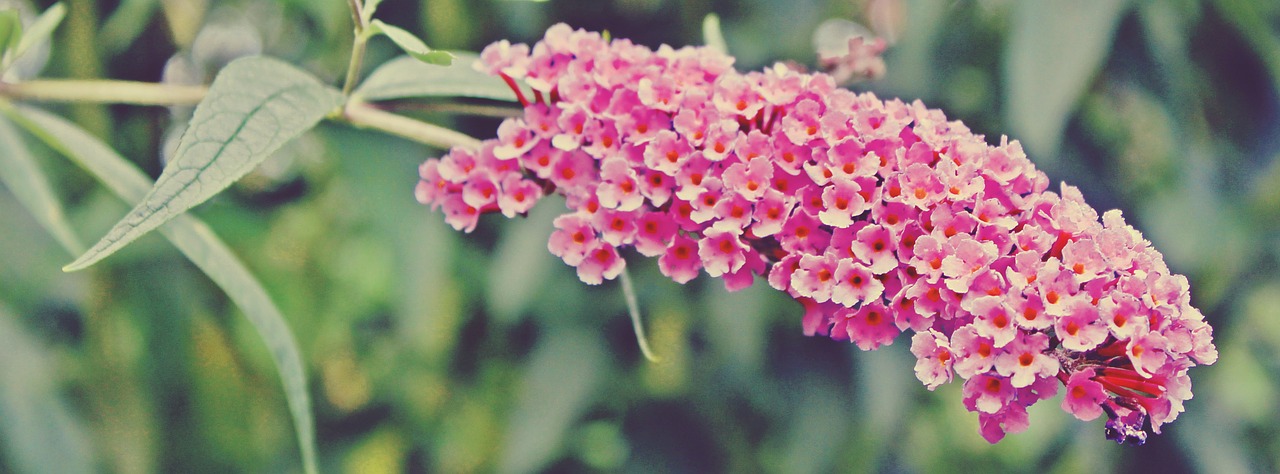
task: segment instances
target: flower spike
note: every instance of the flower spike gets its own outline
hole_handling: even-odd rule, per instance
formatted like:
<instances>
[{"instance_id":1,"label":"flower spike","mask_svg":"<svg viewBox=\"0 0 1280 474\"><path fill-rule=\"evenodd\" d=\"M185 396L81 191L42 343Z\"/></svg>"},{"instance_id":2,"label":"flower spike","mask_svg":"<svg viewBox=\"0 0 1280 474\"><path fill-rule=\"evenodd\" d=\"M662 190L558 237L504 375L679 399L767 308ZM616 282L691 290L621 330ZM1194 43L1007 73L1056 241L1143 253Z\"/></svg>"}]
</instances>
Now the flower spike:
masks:
<instances>
[{"instance_id":1,"label":"flower spike","mask_svg":"<svg viewBox=\"0 0 1280 474\"><path fill-rule=\"evenodd\" d=\"M661 273L683 284L705 271L732 291L750 286L759 275L801 304L803 333L848 340L865 351L892 344L901 332L910 331L917 377L931 390L960 376L966 408L978 413L980 434L992 444L1029 426L1027 408L1066 387L1062 409L1085 421L1107 414L1106 437L1137 445L1179 415L1191 395L1188 368L1217 361L1211 328L1191 302L1187 279L1170 271L1161 254L1114 210L1099 215L1071 185L1049 192L1049 179L1028 160L1020 144L1003 137L994 145L936 109L841 89L831 75L800 73L780 64L758 73L732 70L733 58L709 48L650 48L557 24L533 47L499 42L486 48L477 67L505 79L525 107L524 117L508 119L478 152L457 148L420 166L419 202L444 211L447 223L468 233L484 213L522 214L547 193L563 194L570 211L556 219L548 248L592 285L624 275L626 262L618 251L632 247L645 256L657 256ZM879 70L860 59L839 66L872 76ZM853 52L877 51L882 45L853 42ZM532 103L520 90L521 80L535 92Z\"/></svg>"}]
</instances>

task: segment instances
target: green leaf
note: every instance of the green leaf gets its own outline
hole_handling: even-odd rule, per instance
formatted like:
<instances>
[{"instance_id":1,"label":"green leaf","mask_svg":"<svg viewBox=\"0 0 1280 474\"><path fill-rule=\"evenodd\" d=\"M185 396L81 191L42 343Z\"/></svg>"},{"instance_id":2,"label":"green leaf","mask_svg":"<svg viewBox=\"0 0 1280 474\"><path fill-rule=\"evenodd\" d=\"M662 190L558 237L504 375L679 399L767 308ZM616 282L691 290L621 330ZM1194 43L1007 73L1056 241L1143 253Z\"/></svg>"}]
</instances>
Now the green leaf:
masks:
<instances>
[{"instance_id":1,"label":"green leaf","mask_svg":"<svg viewBox=\"0 0 1280 474\"><path fill-rule=\"evenodd\" d=\"M177 215L160 228L161 233L218 285L242 311L269 349L285 390L285 395L292 417L305 471L312 474L317 472L314 422L306 378L306 370L296 341L286 321L262 286L233 253L203 222L190 215ZM125 201L139 201L151 188L151 182L142 172L104 143L74 124L35 108L17 107L8 115L33 134L89 172Z\"/></svg>"},{"instance_id":2,"label":"green leaf","mask_svg":"<svg viewBox=\"0 0 1280 474\"><path fill-rule=\"evenodd\" d=\"M65 401L62 388L57 382L59 371L54 359L55 353L41 346L38 339L16 323L16 316L0 305L0 388L0 439L7 467L19 472L91 473L99 471L94 459L93 443L88 429Z\"/></svg>"},{"instance_id":3,"label":"green leaf","mask_svg":"<svg viewBox=\"0 0 1280 474\"><path fill-rule=\"evenodd\" d=\"M0 11L0 58L4 58L6 53L20 42L22 35L22 26L19 12L15 9L9 9Z\"/></svg>"},{"instance_id":4,"label":"green leaf","mask_svg":"<svg viewBox=\"0 0 1280 474\"><path fill-rule=\"evenodd\" d=\"M371 36L379 34L385 35L404 51L413 57L425 63L444 66L450 65L454 57L450 52L433 50L411 33L400 28L375 19L370 22L366 29L366 34Z\"/></svg>"},{"instance_id":5,"label":"green leaf","mask_svg":"<svg viewBox=\"0 0 1280 474\"><path fill-rule=\"evenodd\" d=\"M1253 2L1246 0L1216 0L1215 5L1215 12L1220 15L1233 27L1239 32L1266 66L1276 89L1280 91L1280 42L1272 25L1275 16L1268 11L1275 11L1264 3Z\"/></svg>"},{"instance_id":6,"label":"green leaf","mask_svg":"<svg viewBox=\"0 0 1280 474\"><path fill-rule=\"evenodd\" d=\"M450 66L442 67L425 64L409 56L400 57L383 64L370 74L353 95L363 100L375 101L415 97L467 97L516 102L516 97L512 90L499 78L475 70L470 66L479 58L474 53L455 53L456 61Z\"/></svg>"},{"instance_id":7,"label":"green leaf","mask_svg":"<svg viewBox=\"0 0 1280 474\"><path fill-rule=\"evenodd\" d=\"M1126 0L1099 0L1084 8L1075 0L1046 0L1016 3L1008 46L1004 59L1004 76L1007 87L1006 119L1012 130L1013 137L1022 141L1028 152L1042 164L1054 158L1067 120L1087 86L1109 53L1115 32L1128 4Z\"/></svg>"},{"instance_id":8,"label":"green leaf","mask_svg":"<svg viewBox=\"0 0 1280 474\"><path fill-rule=\"evenodd\" d=\"M17 131L8 120L0 117L0 179L19 201L69 254L78 255L84 251L84 247L73 231L54 192Z\"/></svg>"},{"instance_id":9,"label":"green leaf","mask_svg":"<svg viewBox=\"0 0 1280 474\"><path fill-rule=\"evenodd\" d=\"M158 0L122 0L119 5L104 22L98 34L98 40L105 52L113 54L121 52L133 43L150 23L154 16L158 6Z\"/></svg>"},{"instance_id":10,"label":"green leaf","mask_svg":"<svg viewBox=\"0 0 1280 474\"><path fill-rule=\"evenodd\" d=\"M719 16L713 13L705 15L702 25L702 31L704 44L714 50L723 54L728 54L728 48L721 29L721 22Z\"/></svg>"},{"instance_id":11,"label":"green leaf","mask_svg":"<svg viewBox=\"0 0 1280 474\"><path fill-rule=\"evenodd\" d=\"M286 143L314 126L328 113L341 104L341 94L322 84L312 76L285 63L264 57L248 57L231 62L215 79L205 99L198 105L188 128L182 137L174 156L145 198L85 254L64 268L69 271L82 269L113 253L135 239L218 193L246 174Z\"/></svg>"},{"instance_id":12,"label":"green leaf","mask_svg":"<svg viewBox=\"0 0 1280 474\"><path fill-rule=\"evenodd\" d=\"M66 13L66 7L61 3L56 3L41 14L26 30L13 54L13 59L20 57L29 49L47 40L51 35L53 31L62 21Z\"/></svg>"},{"instance_id":13,"label":"green leaf","mask_svg":"<svg viewBox=\"0 0 1280 474\"><path fill-rule=\"evenodd\" d=\"M549 203L544 206L534 206L526 218L511 222L497 244L490 268L485 303L495 320L507 324L515 323L536 297L543 292L547 282L545 276L551 272L558 261L546 248L545 242L529 236L551 235L554 219L563 212L563 207Z\"/></svg>"},{"instance_id":14,"label":"green leaf","mask_svg":"<svg viewBox=\"0 0 1280 474\"><path fill-rule=\"evenodd\" d=\"M365 1L361 10L362 19L365 24L369 24L382 0L365 0Z\"/></svg>"},{"instance_id":15,"label":"green leaf","mask_svg":"<svg viewBox=\"0 0 1280 474\"><path fill-rule=\"evenodd\" d=\"M564 436L586 407L590 407L601 378L609 369L607 362L608 357L595 337L579 329L554 328L549 331L530 355L507 425L502 452L497 469L499 473L539 472L562 447Z\"/></svg>"}]
</instances>

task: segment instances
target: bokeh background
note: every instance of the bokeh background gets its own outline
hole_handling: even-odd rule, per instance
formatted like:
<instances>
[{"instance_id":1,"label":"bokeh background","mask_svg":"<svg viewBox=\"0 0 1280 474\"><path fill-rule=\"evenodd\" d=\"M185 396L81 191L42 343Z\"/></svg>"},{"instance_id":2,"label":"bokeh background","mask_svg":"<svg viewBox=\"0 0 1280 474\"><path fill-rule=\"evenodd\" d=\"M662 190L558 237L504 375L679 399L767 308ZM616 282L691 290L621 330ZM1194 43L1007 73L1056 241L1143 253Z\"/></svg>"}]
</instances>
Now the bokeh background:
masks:
<instances>
[{"instance_id":1,"label":"bokeh background","mask_svg":"<svg viewBox=\"0 0 1280 474\"><path fill-rule=\"evenodd\" d=\"M885 78L853 88L938 106L995 142L1004 134L1024 141L1031 159L1053 179L1077 185L1098 209L1119 208L1191 283L1194 301L1216 329L1220 362L1192 370L1195 396L1181 417L1143 447L1119 446L1103 439L1102 422L1080 423L1048 400L1032 409L1030 430L989 446L977 433L976 416L963 410L958 383L929 392L913 376L908 336L874 353L800 333L800 306L761 283L735 294L704 277L682 286L661 277L651 259L628 258L659 364L640 357L618 285L586 286L544 247L557 206L549 201L523 219L484 218L474 234L460 235L412 199L418 163L442 151L329 123L280 152L247 179L193 212L211 225L264 283L297 334L308 366L323 472L1155 472L1278 472L1280 462L1280 3L1264 0L955 1L951 0L385 0L377 17L422 35L432 47L476 51L497 38L532 43L554 22L603 31L650 46L700 44L702 18L717 12L738 69L754 69L780 61L814 65L813 33L824 20L853 20L892 40ZM300 462L279 380L265 347L232 303L166 241L151 235L87 271L66 275L58 269L71 260L5 190L0 190L0 472L297 472ZM70 13L50 48L41 76L205 83L231 58L258 52L284 58L337 85L345 69L351 37L350 17L342 0L66 0ZM191 108L51 105L157 176ZM39 149L83 240L95 240L130 207L53 153ZM484 137L493 135L498 118L457 115L448 101L402 101L396 110ZM374 40L366 64L369 69L397 54L388 41ZM52 2L2 0L42 11Z\"/></svg>"}]
</instances>

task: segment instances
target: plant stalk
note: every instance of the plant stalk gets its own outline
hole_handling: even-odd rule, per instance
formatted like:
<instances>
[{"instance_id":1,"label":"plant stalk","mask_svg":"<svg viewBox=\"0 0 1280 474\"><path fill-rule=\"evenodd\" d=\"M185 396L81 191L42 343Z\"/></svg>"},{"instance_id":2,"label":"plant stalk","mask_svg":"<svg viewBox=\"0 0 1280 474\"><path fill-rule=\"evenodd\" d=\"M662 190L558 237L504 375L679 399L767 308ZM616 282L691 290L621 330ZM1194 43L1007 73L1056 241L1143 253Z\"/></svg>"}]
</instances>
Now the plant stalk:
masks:
<instances>
[{"instance_id":1,"label":"plant stalk","mask_svg":"<svg viewBox=\"0 0 1280 474\"><path fill-rule=\"evenodd\" d=\"M654 355L648 344L643 327L639 308L635 291L628 270L624 267L619 276L619 281L624 293L624 298L628 308L634 331L636 335L638 344L644 357L651 362L655 363L661 361L658 357Z\"/></svg>"},{"instance_id":2,"label":"plant stalk","mask_svg":"<svg viewBox=\"0 0 1280 474\"><path fill-rule=\"evenodd\" d=\"M359 0L348 0L353 20L354 28L353 32L354 36L352 50L347 72L342 91L345 98L350 96L360 78L360 73L366 48L368 37L364 34L365 24Z\"/></svg>"},{"instance_id":3,"label":"plant stalk","mask_svg":"<svg viewBox=\"0 0 1280 474\"><path fill-rule=\"evenodd\" d=\"M482 141L453 130L381 110L371 105L358 101L351 101L343 108L341 118L357 127L375 129L420 143L445 149L456 147L479 149Z\"/></svg>"},{"instance_id":4,"label":"plant stalk","mask_svg":"<svg viewBox=\"0 0 1280 474\"><path fill-rule=\"evenodd\" d=\"M0 83L0 95L19 100L108 104L157 105L193 105L199 103L207 93L207 86L188 86L141 82L108 80L79 80L43 79L14 83Z\"/></svg>"}]
</instances>

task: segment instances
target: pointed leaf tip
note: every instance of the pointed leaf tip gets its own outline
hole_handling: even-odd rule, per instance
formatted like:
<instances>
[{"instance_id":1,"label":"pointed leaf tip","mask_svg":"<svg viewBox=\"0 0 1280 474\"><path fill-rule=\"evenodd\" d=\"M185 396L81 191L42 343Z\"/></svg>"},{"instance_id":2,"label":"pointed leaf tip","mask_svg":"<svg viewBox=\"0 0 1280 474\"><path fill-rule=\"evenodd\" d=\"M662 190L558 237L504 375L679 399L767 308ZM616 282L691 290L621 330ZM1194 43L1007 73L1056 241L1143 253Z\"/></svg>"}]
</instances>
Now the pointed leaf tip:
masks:
<instances>
[{"instance_id":1,"label":"pointed leaf tip","mask_svg":"<svg viewBox=\"0 0 1280 474\"><path fill-rule=\"evenodd\" d=\"M21 56L29 49L34 46L39 44L49 38L58 25L63 21L66 13L66 7L61 3L56 3L47 9L33 22L19 41L13 55L13 60Z\"/></svg>"},{"instance_id":2,"label":"pointed leaf tip","mask_svg":"<svg viewBox=\"0 0 1280 474\"><path fill-rule=\"evenodd\" d=\"M342 101L341 93L325 85L309 74L281 61L263 57L237 59L222 70L214 81L206 97L198 106L173 158L144 199L89 250L65 267L64 271L80 270L112 254L132 241L217 194L248 173L283 145L314 126Z\"/></svg>"},{"instance_id":3,"label":"pointed leaf tip","mask_svg":"<svg viewBox=\"0 0 1280 474\"><path fill-rule=\"evenodd\" d=\"M371 21L368 27L369 34L373 35L382 34L386 36L409 55L425 63L446 66L451 65L455 55L445 51L434 50L429 47L420 39L408 31L376 19Z\"/></svg>"}]
</instances>

